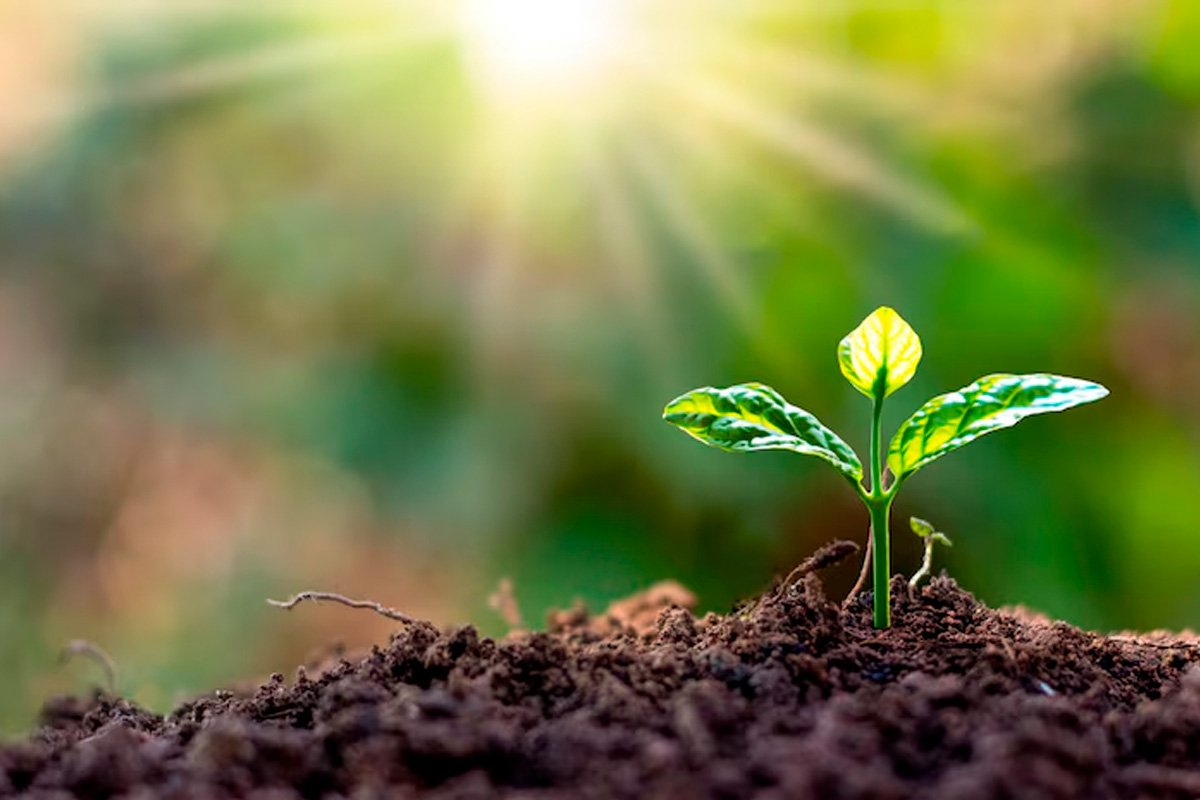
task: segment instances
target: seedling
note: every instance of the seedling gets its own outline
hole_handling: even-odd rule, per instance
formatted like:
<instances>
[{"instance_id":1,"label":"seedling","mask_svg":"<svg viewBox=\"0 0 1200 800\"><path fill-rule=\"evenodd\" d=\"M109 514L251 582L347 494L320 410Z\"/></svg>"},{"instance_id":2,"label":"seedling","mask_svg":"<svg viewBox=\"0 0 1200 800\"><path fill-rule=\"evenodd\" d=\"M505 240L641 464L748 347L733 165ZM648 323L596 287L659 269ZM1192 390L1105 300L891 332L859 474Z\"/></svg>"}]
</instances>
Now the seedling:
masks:
<instances>
[{"instance_id":1,"label":"seedling","mask_svg":"<svg viewBox=\"0 0 1200 800\"><path fill-rule=\"evenodd\" d=\"M914 593L920 581L930 574L932 570L932 560L935 543L948 547L952 546L951 540L941 532L935 530L934 526L927 521L916 517L910 517L910 524L912 532L924 540L924 554L921 566L911 577L908 584L910 596Z\"/></svg>"},{"instance_id":2,"label":"seedling","mask_svg":"<svg viewBox=\"0 0 1200 800\"><path fill-rule=\"evenodd\" d=\"M813 415L787 402L777 391L761 383L745 383L721 389L706 387L690 391L667 404L662 417L707 445L734 452L782 449L823 459L848 480L870 513L873 546L871 552L875 628L890 627L890 508L899 489L915 472L942 456L990 432L1011 426L1028 416L1059 411L1106 397L1108 390L1097 383L1049 374L994 374L983 377L964 388L930 399L899 427L884 454L881 428L884 400L912 379L922 355L921 339L892 308L880 307L838 344L839 368L848 381L873 403L868 477L855 451ZM885 465L893 477L890 484L883 483Z\"/></svg>"}]
</instances>

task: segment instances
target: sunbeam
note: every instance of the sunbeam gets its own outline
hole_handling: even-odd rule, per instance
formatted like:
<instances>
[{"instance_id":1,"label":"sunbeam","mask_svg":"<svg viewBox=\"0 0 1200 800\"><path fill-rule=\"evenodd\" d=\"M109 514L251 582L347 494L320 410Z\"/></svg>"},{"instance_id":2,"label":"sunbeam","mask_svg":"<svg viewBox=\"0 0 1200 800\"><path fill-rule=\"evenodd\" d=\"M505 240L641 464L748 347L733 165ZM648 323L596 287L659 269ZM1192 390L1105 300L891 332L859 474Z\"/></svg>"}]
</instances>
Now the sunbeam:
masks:
<instances>
[{"instance_id":1,"label":"sunbeam","mask_svg":"<svg viewBox=\"0 0 1200 800\"><path fill-rule=\"evenodd\" d=\"M646 352L648 375L653 382L668 383L675 372L676 343L659 310L663 307L660 287L646 235L631 208L630 192L618 165L601 153L599 143L592 141L586 151L588 181L596 206L596 216L602 231L605 248L605 263L612 268L616 289L629 309L637 326Z\"/></svg>"},{"instance_id":2,"label":"sunbeam","mask_svg":"<svg viewBox=\"0 0 1200 800\"><path fill-rule=\"evenodd\" d=\"M959 233L969 226L966 219L949 201L932 190L917 185L891 172L845 139L800 118L769 109L720 84L717 80L666 75L660 72L665 88L674 96L684 101L712 123L725 126L761 144L786 154L810 171L841 187L870 197L899 214L924 227L945 233Z\"/></svg>"},{"instance_id":3,"label":"sunbeam","mask_svg":"<svg viewBox=\"0 0 1200 800\"><path fill-rule=\"evenodd\" d=\"M754 303L745 281L739 277L733 264L727 259L715 237L710 234L678 185L678 179L665 168L662 154L652 151L644 141L630 141L626 148L627 156L647 195L663 215L671 230L677 235L710 286L715 296L745 333L754 334L757 326Z\"/></svg>"},{"instance_id":4,"label":"sunbeam","mask_svg":"<svg viewBox=\"0 0 1200 800\"><path fill-rule=\"evenodd\" d=\"M821 97L862 97L897 120L921 116L932 101L927 94L816 52L783 49L756 29L764 15L803 19L823 12L764 2L735 6L667 0L464 0L433 6L412 0L311 1L304 3L275 2L252 9L226 2L188 3L157 11L156 21L231 14L239 20L302 19L291 34L219 55L182 59L167 68L95 90L85 102L62 105L68 115L111 106L153 105L256 85L294 88L312 80L352 82L396 67L396 56L421 48L444 54L451 95L426 98L425 103L461 105L444 152L456 154L442 169L439 192L429 195L434 223L424 230L428 249L448 253L445 281L464 276L481 347L504 349L524 305L546 288L535 278L544 272L580 270L580 249L600 242L610 272L566 279L607 286L636 319L656 364L669 362L667 334L654 309L663 302L656 287L660 248L676 248L761 357L777 362L789 358L766 334L755 294L737 256L711 229L704 205L691 196L686 175L698 170L737 181L732 191L752 191L779 178L764 168L761 153L782 156L796 165L795 178L858 195L923 228L948 235L969 229L969 223L946 197L895 169L814 111ZM350 111L374 118L373 136L386 142L389 129L430 110L410 100L379 96ZM640 201L660 213L667 239L653 237L634 213ZM577 198L580 209L566 209L563 198ZM390 117L378 110L405 106Z\"/></svg>"}]
</instances>

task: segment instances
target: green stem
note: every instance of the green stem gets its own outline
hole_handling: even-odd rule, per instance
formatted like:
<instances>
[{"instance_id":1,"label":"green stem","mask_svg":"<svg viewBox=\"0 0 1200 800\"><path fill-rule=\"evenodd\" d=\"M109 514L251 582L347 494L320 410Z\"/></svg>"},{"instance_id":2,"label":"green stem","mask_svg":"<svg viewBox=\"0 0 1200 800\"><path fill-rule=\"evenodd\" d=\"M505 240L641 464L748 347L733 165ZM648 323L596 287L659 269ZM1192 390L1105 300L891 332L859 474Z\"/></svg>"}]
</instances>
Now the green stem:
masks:
<instances>
[{"instance_id":1,"label":"green stem","mask_svg":"<svg viewBox=\"0 0 1200 800\"><path fill-rule=\"evenodd\" d=\"M891 497L886 497L880 501L873 501L870 506L870 513L873 535L872 559L873 575L874 628L883 629L891 626L890 598L890 557L889 524Z\"/></svg>"},{"instance_id":2,"label":"green stem","mask_svg":"<svg viewBox=\"0 0 1200 800\"><path fill-rule=\"evenodd\" d=\"M872 426L870 440L870 459L871 493L872 499L881 499L884 493L884 488L882 484L882 477L883 463L881 451L882 441L882 420L883 398L878 396L873 402Z\"/></svg>"},{"instance_id":3,"label":"green stem","mask_svg":"<svg viewBox=\"0 0 1200 800\"><path fill-rule=\"evenodd\" d=\"M871 491L868 500L872 531L872 567L873 577L874 627L878 629L889 628L891 623L890 602L890 508L894 494L885 490L882 479L883 461L881 450L882 444L882 416L883 400L882 393L874 399L870 446Z\"/></svg>"}]
</instances>

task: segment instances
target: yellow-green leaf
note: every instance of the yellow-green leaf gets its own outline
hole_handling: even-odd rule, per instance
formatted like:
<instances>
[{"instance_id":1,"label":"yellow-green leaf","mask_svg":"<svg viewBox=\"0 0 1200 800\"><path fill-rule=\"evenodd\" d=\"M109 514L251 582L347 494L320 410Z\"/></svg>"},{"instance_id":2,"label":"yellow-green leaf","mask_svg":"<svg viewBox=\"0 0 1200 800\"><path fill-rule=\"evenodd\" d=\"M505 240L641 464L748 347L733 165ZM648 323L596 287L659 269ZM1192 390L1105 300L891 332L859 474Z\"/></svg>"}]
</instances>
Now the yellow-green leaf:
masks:
<instances>
[{"instance_id":1,"label":"yellow-green leaf","mask_svg":"<svg viewBox=\"0 0 1200 800\"><path fill-rule=\"evenodd\" d=\"M663 411L663 418L705 444L729 451L740 452L781 449L818 457L826 461L852 480L859 481L863 473L860 459L846 443L809 413L789 403L772 388L759 383L748 383L721 389L706 387L691 391L670 402Z\"/></svg>"},{"instance_id":2,"label":"yellow-green leaf","mask_svg":"<svg viewBox=\"0 0 1200 800\"><path fill-rule=\"evenodd\" d=\"M933 535L936 531L932 523L920 518L915 517L910 517L910 525L913 533L922 538L926 538Z\"/></svg>"},{"instance_id":3,"label":"yellow-green leaf","mask_svg":"<svg viewBox=\"0 0 1200 800\"><path fill-rule=\"evenodd\" d=\"M889 446L888 465L897 479L902 479L934 460L992 431L1013 426L1027 416L1059 411L1101 399L1110 393L1102 385L1084 380L1047 374L997 374L984 377L960 390L939 396L929 401L900 426Z\"/></svg>"},{"instance_id":4,"label":"yellow-green leaf","mask_svg":"<svg viewBox=\"0 0 1200 800\"><path fill-rule=\"evenodd\" d=\"M910 525L914 534L923 539L931 539L935 542L943 545L947 547L952 547L952 541L944 534L936 530L931 522L915 517L910 517Z\"/></svg>"},{"instance_id":5,"label":"yellow-green leaf","mask_svg":"<svg viewBox=\"0 0 1200 800\"><path fill-rule=\"evenodd\" d=\"M892 308L884 306L877 309L840 342L838 350L839 365L843 374L852 385L868 397L881 399L891 394L911 380L921 359L922 349L919 337L907 322Z\"/></svg>"}]
</instances>

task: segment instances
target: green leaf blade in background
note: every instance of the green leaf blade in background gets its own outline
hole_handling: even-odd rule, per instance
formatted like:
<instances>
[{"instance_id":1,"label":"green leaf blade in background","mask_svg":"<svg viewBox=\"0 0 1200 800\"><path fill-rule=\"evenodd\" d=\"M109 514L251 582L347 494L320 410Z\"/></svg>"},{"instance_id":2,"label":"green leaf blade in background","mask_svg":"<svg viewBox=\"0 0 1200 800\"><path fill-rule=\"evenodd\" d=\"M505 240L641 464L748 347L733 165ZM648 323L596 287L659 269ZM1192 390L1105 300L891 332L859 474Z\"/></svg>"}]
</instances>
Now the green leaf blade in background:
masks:
<instances>
[{"instance_id":1,"label":"green leaf blade in background","mask_svg":"<svg viewBox=\"0 0 1200 800\"><path fill-rule=\"evenodd\" d=\"M997 374L986 376L959 390L938 396L927 402L899 427L889 447L888 466L898 479L903 479L934 460L990 432L1010 427L1029 416L1060 411L1099 400L1108 395L1108 390L1100 384L1075 378L1040 373L1023 375Z\"/></svg>"},{"instance_id":2,"label":"green leaf blade in background","mask_svg":"<svg viewBox=\"0 0 1200 800\"><path fill-rule=\"evenodd\" d=\"M748 452L777 449L787 450L823 459L852 481L862 480L862 463L851 447L811 414L789 403L774 389L759 383L746 383L721 389L705 387L691 391L668 403L663 412L664 419L705 444L732 452Z\"/></svg>"},{"instance_id":3,"label":"green leaf blade in background","mask_svg":"<svg viewBox=\"0 0 1200 800\"><path fill-rule=\"evenodd\" d=\"M908 323L892 308L884 306L877 309L839 343L838 350L839 367L847 380L859 391L868 397L882 399L890 395L909 382L914 375L922 356L922 345L919 337Z\"/></svg>"}]
</instances>

